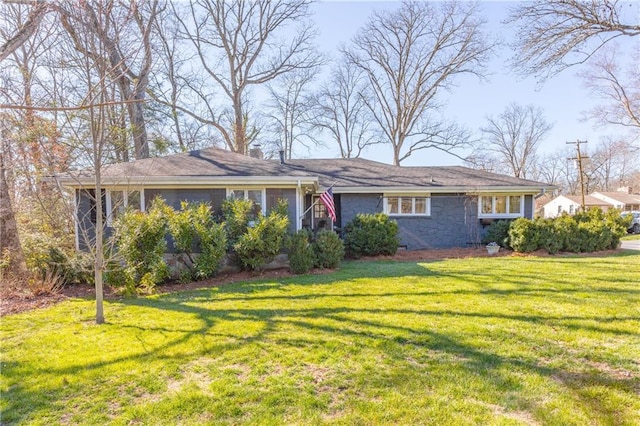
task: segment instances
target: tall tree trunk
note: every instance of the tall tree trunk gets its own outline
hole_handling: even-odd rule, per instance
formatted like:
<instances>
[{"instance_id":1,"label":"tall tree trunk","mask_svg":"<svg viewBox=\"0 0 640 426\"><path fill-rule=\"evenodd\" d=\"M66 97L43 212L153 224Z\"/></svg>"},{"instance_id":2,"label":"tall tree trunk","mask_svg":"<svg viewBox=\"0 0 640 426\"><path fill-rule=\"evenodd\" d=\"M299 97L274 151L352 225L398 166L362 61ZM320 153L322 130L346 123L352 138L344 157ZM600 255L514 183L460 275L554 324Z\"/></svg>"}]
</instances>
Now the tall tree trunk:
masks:
<instances>
[{"instance_id":1,"label":"tall tree trunk","mask_svg":"<svg viewBox=\"0 0 640 426\"><path fill-rule=\"evenodd\" d=\"M235 144L235 152L246 155L248 154L248 150L246 144L246 139L245 137L246 133L245 122L242 109L242 104L241 100L238 95L234 100L233 104L234 108L235 132L235 140L233 141Z\"/></svg>"},{"instance_id":2,"label":"tall tree trunk","mask_svg":"<svg viewBox=\"0 0 640 426\"><path fill-rule=\"evenodd\" d=\"M6 178L5 155L7 153L5 136L6 131L2 130L1 140L0 161L0 256L4 255L6 249L10 257L9 270L10 273L21 275L27 272L26 264L22 248L20 242L15 215L13 210Z\"/></svg>"},{"instance_id":3,"label":"tall tree trunk","mask_svg":"<svg viewBox=\"0 0 640 426\"><path fill-rule=\"evenodd\" d=\"M135 155L135 159L148 158L150 154L147 136L143 105L144 99L144 91L135 93L134 98L137 102L132 105L130 111L130 121L133 128L132 130L134 143Z\"/></svg>"}]
</instances>

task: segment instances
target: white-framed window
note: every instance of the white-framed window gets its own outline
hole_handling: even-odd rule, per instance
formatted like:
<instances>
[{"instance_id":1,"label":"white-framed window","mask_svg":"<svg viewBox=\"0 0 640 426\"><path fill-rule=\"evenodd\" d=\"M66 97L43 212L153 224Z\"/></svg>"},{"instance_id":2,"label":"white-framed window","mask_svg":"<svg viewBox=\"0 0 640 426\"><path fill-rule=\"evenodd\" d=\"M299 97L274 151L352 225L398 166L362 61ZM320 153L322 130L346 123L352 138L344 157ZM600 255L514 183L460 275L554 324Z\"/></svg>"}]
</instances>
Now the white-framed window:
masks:
<instances>
[{"instance_id":1,"label":"white-framed window","mask_svg":"<svg viewBox=\"0 0 640 426\"><path fill-rule=\"evenodd\" d=\"M255 209L255 213L260 212L263 214L266 214L266 191L264 188L260 189L246 188L227 188L227 198L236 199L246 199L250 200L254 202Z\"/></svg>"},{"instance_id":2,"label":"white-framed window","mask_svg":"<svg viewBox=\"0 0 640 426\"><path fill-rule=\"evenodd\" d=\"M519 194L515 195L484 195L479 197L479 217L482 218L492 217L509 218L524 217L524 196Z\"/></svg>"},{"instance_id":3,"label":"white-framed window","mask_svg":"<svg viewBox=\"0 0 640 426\"><path fill-rule=\"evenodd\" d=\"M107 190L106 196L107 226L112 226L114 220L122 214L125 210L130 209L141 211L145 211L144 189L140 188L135 189L121 190Z\"/></svg>"},{"instance_id":4,"label":"white-framed window","mask_svg":"<svg viewBox=\"0 0 640 426\"><path fill-rule=\"evenodd\" d=\"M384 195L384 212L390 216L430 216L430 196L426 195Z\"/></svg>"}]
</instances>

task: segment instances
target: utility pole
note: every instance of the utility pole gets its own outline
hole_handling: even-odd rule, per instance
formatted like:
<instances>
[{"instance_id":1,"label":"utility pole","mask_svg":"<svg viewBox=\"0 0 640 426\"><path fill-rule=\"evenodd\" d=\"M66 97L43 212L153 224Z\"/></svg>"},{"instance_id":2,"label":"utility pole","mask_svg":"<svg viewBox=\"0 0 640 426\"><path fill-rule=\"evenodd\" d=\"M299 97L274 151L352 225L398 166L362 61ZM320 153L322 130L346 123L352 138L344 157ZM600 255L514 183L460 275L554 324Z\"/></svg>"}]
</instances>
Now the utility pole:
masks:
<instances>
[{"instance_id":1,"label":"utility pole","mask_svg":"<svg viewBox=\"0 0 640 426\"><path fill-rule=\"evenodd\" d=\"M584 178L583 167L582 160L590 157L581 156L580 144L584 144L589 141L583 141L577 140L574 142L566 142L566 144L575 144L577 151L577 157L567 158L573 160L577 160L578 167L579 173L579 178L581 189L581 205L582 211L586 211Z\"/></svg>"}]
</instances>

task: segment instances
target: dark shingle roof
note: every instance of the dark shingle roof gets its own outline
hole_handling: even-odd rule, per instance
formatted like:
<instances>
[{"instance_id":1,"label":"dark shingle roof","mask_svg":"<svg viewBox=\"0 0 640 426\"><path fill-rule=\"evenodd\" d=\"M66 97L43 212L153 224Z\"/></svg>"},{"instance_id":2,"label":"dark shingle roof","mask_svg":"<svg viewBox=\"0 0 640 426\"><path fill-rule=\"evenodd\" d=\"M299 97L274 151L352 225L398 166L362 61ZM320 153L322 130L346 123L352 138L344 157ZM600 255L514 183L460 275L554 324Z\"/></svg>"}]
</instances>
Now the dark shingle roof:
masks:
<instances>
[{"instance_id":1,"label":"dark shingle roof","mask_svg":"<svg viewBox=\"0 0 640 426\"><path fill-rule=\"evenodd\" d=\"M287 160L283 165L277 160L266 160L254 158L216 148L208 148L191 152L104 166L102 172L103 177L109 179L123 178L132 181L136 179L150 181L157 177L166 181L172 178L234 177L265 177L318 178L319 186L324 188L334 185L335 191L339 192L341 188L418 188L430 189L460 187L467 189L477 187L487 189L503 187L528 187L532 189L540 189L551 185L458 166L442 167L401 167L363 159L301 159Z\"/></svg>"},{"instance_id":2,"label":"dark shingle roof","mask_svg":"<svg viewBox=\"0 0 640 426\"><path fill-rule=\"evenodd\" d=\"M222 177L259 176L278 176L282 175L301 176L307 176L304 172L294 171L282 166L279 162L259 159L216 148L208 148L184 153L160 157L143 159L125 163L119 163L105 166L103 170L103 176L108 177L130 176L161 177L181 176L185 177L218 176Z\"/></svg>"},{"instance_id":3,"label":"dark shingle roof","mask_svg":"<svg viewBox=\"0 0 640 426\"><path fill-rule=\"evenodd\" d=\"M401 167L362 159L306 159L304 160L288 160L287 163L319 176L321 186L328 186L335 182L336 188L361 186L370 187L407 187L416 186L433 188L462 186L467 187L515 186L548 187L549 185L543 183L520 179L460 166Z\"/></svg>"}]
</instances>

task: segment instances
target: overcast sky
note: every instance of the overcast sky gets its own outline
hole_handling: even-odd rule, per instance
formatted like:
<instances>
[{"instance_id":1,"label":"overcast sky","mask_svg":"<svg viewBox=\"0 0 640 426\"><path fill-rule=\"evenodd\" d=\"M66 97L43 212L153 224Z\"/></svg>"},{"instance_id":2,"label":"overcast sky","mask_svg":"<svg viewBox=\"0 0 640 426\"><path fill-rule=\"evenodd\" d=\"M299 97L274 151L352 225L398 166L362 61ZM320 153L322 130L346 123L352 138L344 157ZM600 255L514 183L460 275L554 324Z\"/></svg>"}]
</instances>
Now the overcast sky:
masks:
<instances>
[{"instance_id":1,"label":"overcast sky","mask_svg":"<svg viewBox=\"0 0 640 426\"><path fill-rule=\"evenodd\" d=\"M602 136L615 131L595 130L591 123L581 121L584 112L597 104L577 76L578 68L569 69L554 77L541 86L531 77L524 79L509 69L507 61L513 53L505 45L488 67L489 74L487 82L480 82L475 76L458 80L458 86L447 98L446 116L475 131L485 124L487 115L498 115L512 101L524 105L531 103L542 107L547 120L554 123L554 127L541 147L541 151L554 151L567 141L586 140L594 147ZM340 43L347 43L359 28L367 21L367 17L376 9L391 9L399 7L399 2L363 1L334 1L321 1L313 6L314 19L320 32L318 41L320 48L331 55L336 55ZM512 41L514 31L501 23L507 15L507 8L515 3L498 1L485 1L480 4L487 22L486 30L494 36L502 38L505 43ZM456 157L431 150L414 153L403 165L446 165L463 164ZM364 158L391 163L391 148L374 147L365 152ZM317 149L311 152L309 157L337 157L338 150ZM640 20L640 1L632 5ZM633 44L629 43L624 48L631 49Z\"/></svg>"}]
</instances>

